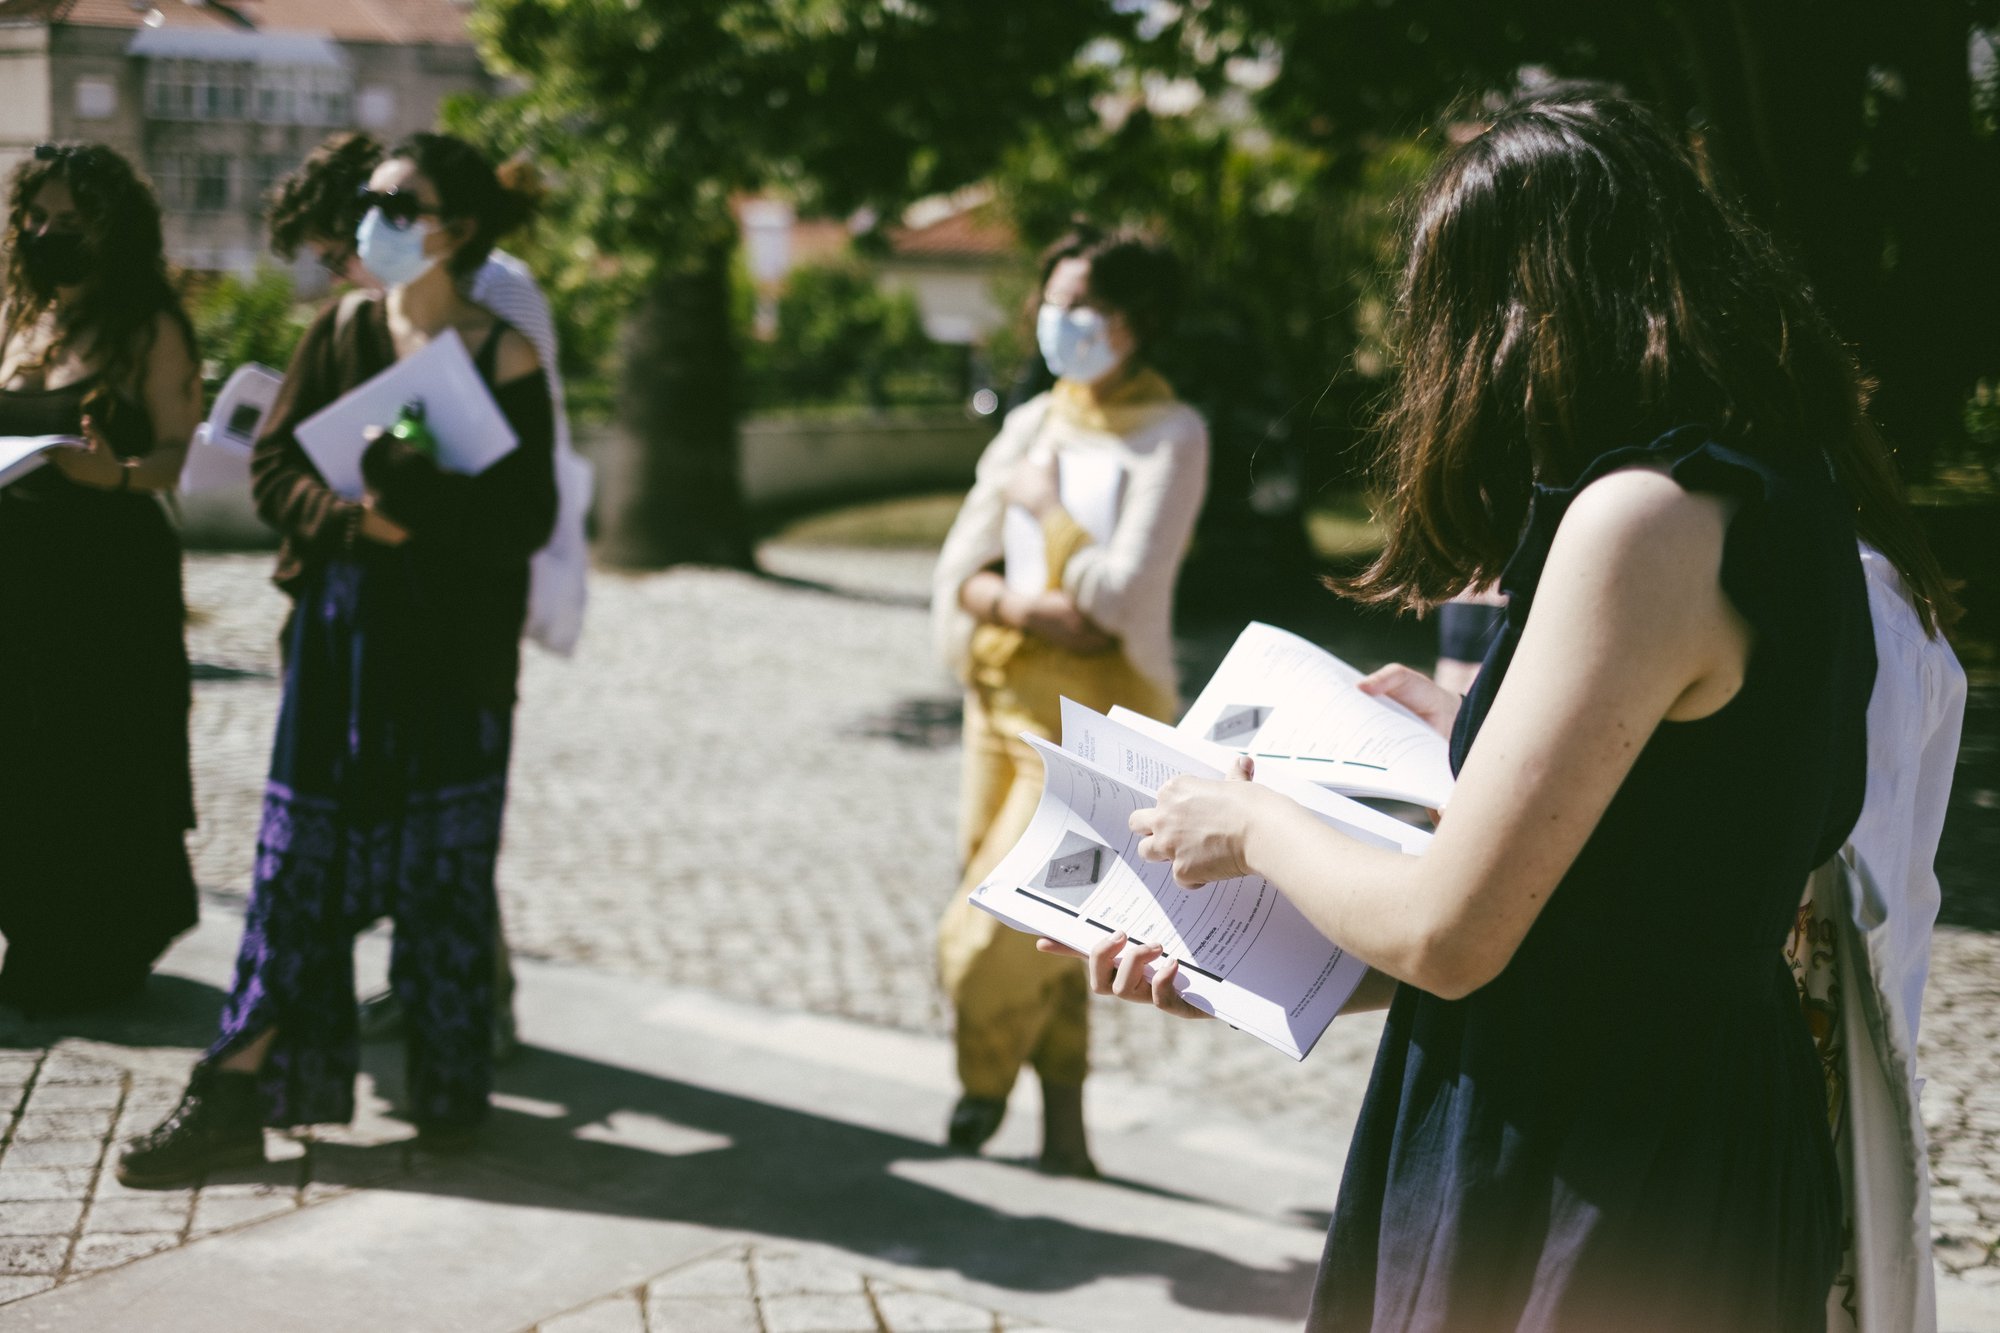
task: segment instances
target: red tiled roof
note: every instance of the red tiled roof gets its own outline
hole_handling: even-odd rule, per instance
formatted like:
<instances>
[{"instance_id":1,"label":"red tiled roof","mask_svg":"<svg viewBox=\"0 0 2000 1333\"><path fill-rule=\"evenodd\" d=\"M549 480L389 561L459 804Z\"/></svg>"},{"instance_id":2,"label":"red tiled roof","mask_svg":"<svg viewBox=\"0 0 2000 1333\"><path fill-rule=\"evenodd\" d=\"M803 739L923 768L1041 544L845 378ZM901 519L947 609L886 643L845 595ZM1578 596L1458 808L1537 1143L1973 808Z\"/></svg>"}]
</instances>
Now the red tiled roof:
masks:
<instances>
[{"instance_id":1,"label":"red tiled roof","mask_svg":"<svg viewBox=\"0 0 2000 1333\"><path fill-rule=\"evenodd\" d=\"M263 30L322 33L340 41L398 44L467 44L466 21L470 6L457 0L228 0L228 6ZM144 26L147 5L135 8L131 0L0 0L0 21L47 21L85 26L136 29ZM166 27L241 29L222 9L183 0L153 0Z\"/></svg>"},{"instance_id":2,"label":"red tiled roof","mask_svg":"<svg viewBox=\"0 0 2000 1333\"><path fill-rule=\"evenodd\" d=\"M991 204L983 204L976 207L955 211L923 226L895 226L887 229L886 236L891 252L900 259L989 259L1010 257L1020 252L1019 236Z\"/></svg>"}]
</instances>

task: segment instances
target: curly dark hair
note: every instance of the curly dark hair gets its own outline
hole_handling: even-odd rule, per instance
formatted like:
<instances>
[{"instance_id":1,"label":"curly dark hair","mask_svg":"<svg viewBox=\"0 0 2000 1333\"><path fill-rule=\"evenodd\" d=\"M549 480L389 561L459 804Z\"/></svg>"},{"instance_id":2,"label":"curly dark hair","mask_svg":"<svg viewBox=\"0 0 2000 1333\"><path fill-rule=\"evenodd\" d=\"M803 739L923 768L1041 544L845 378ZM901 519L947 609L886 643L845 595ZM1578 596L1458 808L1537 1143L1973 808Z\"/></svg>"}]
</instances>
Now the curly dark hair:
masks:
<instances>
[{"instance_id":1,"label":"curly dark hair","mask_svg":"<svg viewBox=\"0 0 2000 1333\"><path fill-rule=\"evenodd\" d=\"M292 260L301 247L320 237L342 239L351 247L364 211L360 193L384 155L384 145L364 132L342 132L323 140L296 170L277 181L267 196L267 220L270 249L282 259Z\"/></svg>"},{"instance_id":2,"label":"curly dark hair","mask_svg":"<svg viewBox=\"0 0 2000 1333\"><path fill-rule=\"evenodd\" d=\"M1890 455L1865 412L1865 381L1798 274L1736 204L1707 183L1686 146L1642 106L1602 87L1569 85L1508 107L1481 134L1444 155L1414 199L1398 313L1401 366L1380 429L1389 502L1387 549L1364 574L1335 586L1365 600L1423 608L1496 578L1516 545L1535 483L1568 484L1593 457L1611 448L1644 444L1676 426L1698 424L1752 455L1822 449L1856 508L1856 530L1892 560L1913 589L1927 631L1952 622L1957 605L1900 491Z\"/></svg>"},{"instance_id":3,"label":"curly dark hair","mask_svg":"<svg viewBox=\"0 0 2000 1333\"><path fill-rule=\"evenodd\" d=\"M74 305L62 313L58 335L43 358L43 366L81 339L98 352L106 384L123 391L133 386L151 351L156 317L166 313L180 328L192 352L196 338L169 273L164 251L160 207L151 188L119 153L101 144L42 145L15 170L9 188L6 225L5 312L0 324L0 349L54 311L57 292L38 287L30 275L20 242L26 230L28 210L45 186L56 181L68 188L80 218L91 270Z\"/></svg>"},{"instance_id":4,"label":"curly dark hair","mask_svg":"<svg viewBox=\"0 0 2000 1333\"><path fill-rule=\"evenodd\" d=\"M542 194L539 179L527 162L509 161L496 170L481 151L460 138L422 131L405 138L386 156L410 161L435 187L444 221L471 220L475 226L471 237L451 256L450 269L455 278L465 279L484 263L498 239L526 223L533 215Z\"/></svg>"}]
</instances>

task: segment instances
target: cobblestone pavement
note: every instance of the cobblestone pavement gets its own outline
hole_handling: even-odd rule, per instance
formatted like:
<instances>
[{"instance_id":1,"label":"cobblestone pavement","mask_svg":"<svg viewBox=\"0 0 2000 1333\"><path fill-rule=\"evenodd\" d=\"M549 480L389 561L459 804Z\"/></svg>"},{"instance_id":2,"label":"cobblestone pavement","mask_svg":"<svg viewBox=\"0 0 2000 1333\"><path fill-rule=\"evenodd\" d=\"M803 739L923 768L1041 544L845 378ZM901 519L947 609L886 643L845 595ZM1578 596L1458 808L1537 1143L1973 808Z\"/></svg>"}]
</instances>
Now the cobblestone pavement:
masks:
<instances>
[{"instance_id":1,"label":"cobblestone pavement","mask_svg":"<svg viewBox=\"0 0 2000 1333\"><path fill-rule=\"evenodd\" d=\"M1021 1321L952 1299L913 1290L853 1271L852 1266L772 1247L742 1246L681 1266L641 1284L537 1324L523 1333L1059 1333L1043 1324Z\"/></svg>"},{"instance_id":2,"label":"cobblestone pavement","mask_svg":"<svg viewBox=\"0 0 2000 1333\"><path fill-rule=\"evenodd\" d=\"M771 578L708 569L593 578L590 624L574 661L527 650L500 887L516 951L710 990L733 998L921 1031L945 1030L931 963L932 928L952 889L957 760L955 690L931 664L922 604L930 559L922 553L773 548L764 553ZM213 1231L249 1224L412 1166L406 1128L370 1109L348 1130L271 1140L300 1163L284 1186L220 1178L197 1191L137 1194L120 1189L105 1168L106 1145L153 1123L171 1103L186 1069L184 1049L91 1058L87 1041L44 1054L0 1031L0 1108L10 1117L0 1159L0 1300L9 1300ZM2000 1050L1991 1039L2000 1003L2000 919L2000 759L1992 689L1980 693L1947 844L1946 927L1940 929L1923 1048L1941 1260L1973 1281L2000 1281ZM277 697L274 642L286 603L267 583L268 555L190 557L191 651L197 667L194 746L201 826L192 843L203 891L226 900L247 893L259 801ZM1380 1026L1367 1018L1337 1023L1310 1061L1299 1065L1217 1024L1175 1023L1132 1007L1097 1006L1096 1063L1139 1077L1172 1068L1177 1091L1264 1121L1273 1139L1303 1152L1339 1142L1329 1126L1353 1115ZM762 1252L728 1258L747 1287L704 1293L673 1284L721 1282L719 1267L682 1270L540 1325L543 1330L660 1329L682 1300L737 1299L743 1329L792 1327L780 1296L869 1298L876 1320L854 1328L957 1328L887 1315L925 1298L845 1273L841 1290L808 1293L762 1286ZM1220 629L1183 648L1196 668L1234 637ZM1368 647L1341 643L1341 652L1366 665Z\"/></svg>"},{"instance_id":3,"label":"cobblestone pavement","mask_svg":"<svg viewBox=\"0 0 2000 1333\"><path fill-rule=\"evenodd\" d=\"M65 1045L55 1050L0 1050L0 1108L4 1108L4 1130L0 1130L0 1302L11 1301L202 1237L253 1224L407 1173L412 1168L411 1127L383 1116L387 1104L366 1097L352 1125L267 1137L267 1153L282 1168L275 1174L269 1166L214 1173L196 1189L132 1190L118 1184L111 1166L118 1143L155 1125L177 1101L188 1064L183 1053L123 1052L98 1060Z\"/></svg>"}]
</instances>

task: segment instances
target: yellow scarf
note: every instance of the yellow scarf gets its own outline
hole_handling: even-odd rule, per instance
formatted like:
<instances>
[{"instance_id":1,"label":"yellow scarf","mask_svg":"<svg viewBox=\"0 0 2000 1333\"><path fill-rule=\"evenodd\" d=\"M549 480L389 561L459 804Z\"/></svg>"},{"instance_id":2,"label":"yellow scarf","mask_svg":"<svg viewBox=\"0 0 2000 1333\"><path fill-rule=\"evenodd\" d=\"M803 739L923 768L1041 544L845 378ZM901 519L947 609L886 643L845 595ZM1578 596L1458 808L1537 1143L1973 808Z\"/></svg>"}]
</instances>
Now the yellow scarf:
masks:
<instances>
[{"instance_id":1,"label":"yellow scarf","mask_svg":"<svg viewBox=\"0 0 2000 1333\"><path fill-rule=\"evenodd\" d=\"M1178 404L1172 386L1153 369L1144 367L1122 377L1101 392L1092 385L1068 379L1059 379L1052 389L1050 410L1056 419L1088 429L1124 436L1136 433Z\"/></svg>"}]
</instances>

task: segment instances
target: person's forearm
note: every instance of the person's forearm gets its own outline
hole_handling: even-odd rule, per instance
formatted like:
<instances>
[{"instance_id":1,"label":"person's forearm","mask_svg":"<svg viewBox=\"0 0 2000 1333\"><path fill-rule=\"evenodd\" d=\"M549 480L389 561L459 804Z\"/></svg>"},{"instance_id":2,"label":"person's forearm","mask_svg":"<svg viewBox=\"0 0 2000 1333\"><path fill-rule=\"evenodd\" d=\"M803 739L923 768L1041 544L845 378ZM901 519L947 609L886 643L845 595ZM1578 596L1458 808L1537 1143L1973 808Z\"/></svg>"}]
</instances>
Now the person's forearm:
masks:
<instances>
[{"instance_id":1,"label":"person's forearm","mask_svg":"<svg viewBox=\"0 0 2000 1333\"><path fill-rule=\"evenodd\" d=\"M173 490L178 486L186 455L186 446L177 444L170 447L157 448L130 465L130 489L157 491Z\"/></svg>"},{"instance_id":2,"label":"person's forearm","mask_svg":"<svg viewBox=\"0 0 2000 1333\"><path fill-rule=\"evenodd\" d=\"M1447 997L1470 990L1477 979L1454 934L1433 909L1439 895L1428 890L1426 858L1371 846L1336 831L1293 801L1274 802L1250 821L1243 847L1247 866L1279 887L1323 935L1389 977Z\"/></svg>"}]
</instances>

